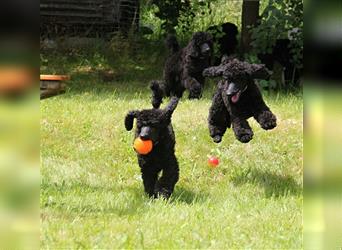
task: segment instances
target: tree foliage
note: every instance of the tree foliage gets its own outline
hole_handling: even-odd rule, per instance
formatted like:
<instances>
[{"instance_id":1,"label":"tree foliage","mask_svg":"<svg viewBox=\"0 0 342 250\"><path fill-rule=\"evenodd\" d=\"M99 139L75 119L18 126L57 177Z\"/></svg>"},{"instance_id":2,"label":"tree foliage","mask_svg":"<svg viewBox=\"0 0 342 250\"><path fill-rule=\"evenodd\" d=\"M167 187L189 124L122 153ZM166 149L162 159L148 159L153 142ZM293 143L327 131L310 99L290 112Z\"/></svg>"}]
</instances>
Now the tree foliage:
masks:
<instances>
[{"instance_id":1,"label":"tree foliage","mask_svg":"<svg viewBox=\"0 0 342 250\"><path fill-rule=\"evenodd\" d=\"M289 39L290 43L289 45L293 61L297 68L302 68L303 40L303 0L270 0L268 5L265 9L261 16L260 24L251 30L252 36L252 45L256 53L271 53L277 39Z\"/></svg>"},{"instance_id":2,"label":"tree foliage","mask_svg":"<svg viewBox=\"0 0 342 250\"><path fill-rule=\"evenodd\" d=\"M152 5L153 3L156 7L157 5L157 10L155 13L156 17L157 17L162 20L161 29L167 33L175 33L175 27L178 25L179 19L182 15L189 14L192 16L190 2L189 0L152 0Z\"/></svg>"},{"instance_id":3,"label":"tree foliage","mask_svg":"<svg viewBox=\"0 0 342 250\"><path fill-rule=\"evenodd\" d=\"M176 33L176 28L180 33L191 32L193 28L193 20L197 14L204 15L208 14L210 7L210 3L217 0L206 1L200 0L151 0L151 4L157 7L157 9L154 14L162 21L161 28L164 33Z\"/></svg>"}]
</instances>

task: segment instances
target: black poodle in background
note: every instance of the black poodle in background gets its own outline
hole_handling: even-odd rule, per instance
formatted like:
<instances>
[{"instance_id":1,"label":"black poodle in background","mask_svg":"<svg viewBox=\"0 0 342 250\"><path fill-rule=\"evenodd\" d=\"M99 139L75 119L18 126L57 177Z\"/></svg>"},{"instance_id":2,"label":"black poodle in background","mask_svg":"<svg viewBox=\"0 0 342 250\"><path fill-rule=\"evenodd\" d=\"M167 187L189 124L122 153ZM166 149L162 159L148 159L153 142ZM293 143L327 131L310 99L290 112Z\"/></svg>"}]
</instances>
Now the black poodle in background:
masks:
<instances>
[{"instance_id":1,"label":"black poodle in background","mask_svg":"<svg viewBox=\"0 0 342 250\"><path fill-rule=\"evenodd\" d=\"M221 61L221 59L224 55L229 56L231 56L236 53L237 48L238 44L237 36L238 34L238 28L235 24L228 22L219 25L215 25L211 26L207 29L208 32L212 34L214 43L218 45L218 51L213 60L213 65L219 65Z\"/></svg>"},{"instance_id":2,"label":"black poodle in background","mask_svg":"<svg viewBox=\"0 0 342 250\"><path fill-rule=\"evenodd\" d=\"M247 143L253 138L253 132L247 121L247 118L254 117L264 130L268 130L276 127L276 116L272 113L263 100L262 96L257 86L254 82L254 79L265 79L269 78L269 74L264 65L256 64L252 64L234 59L224 59L221 65L205 69L203 75L207 77L213 77L220 76L224 78L219 81L216 93L214 95L208 118L210 135L216 143L220 143L226 130L232 125L235 136L240 142Z\"/></svg>"},{"instance_id":3,"label":"black poodle in background","mask_svg":"<svg viewBox=\"0 0 342 250\"><path fill-rule=\"evenodd\" d=\"M153 107L158 108L161 103L164 96L173 96L182 97L183 93L186 89L189 91L189 99L200 98L202 94L205 79L202 75L202 71L206 68L210 66L211 58L213 50L213 44L212 37L209 33L201 32L195 32L193 35L191 40L186 47L180 49L179 45L175 36L171 35L167 38L166 43L171 53L167 59L164 68L164 82L155 82L151 87L153 94L152 96L153 100Z\"/></svg>"},{"instance_id":4,"label":"black poodle in background","mask_svg":"<svg viewBox=\"0 0 342 250\"><path fill-rule=\"evenodd\" d=\"M300 82L300 78L302 74L302 70L298 69L292 59L294 55L293 54L290 47L291 39L277 39L271 53L258 54L258 57L263 64L269 69L272 70L277 61L283 68L284 76L285 83L290 83L293 81L294 86L299 86Z\"/></svg>"},{"instance_id":5,"label":"black poodle in background","mask_svg":"<svg viewBox=\"0 0 342 250\"><path fill-rule=\"evenodd\" d=\"M149 109L140 111L136 110L128 112L125 119L125 127L129 132L133 127L133 122L135 117L137 119L135 135L135 138L139 137L143 140L152 140L153 144L152 151L146 155L142 155L137 153L138 161L141 170L144 187L145 192L151 197L157 198L158 197L169 198L179 177L179 169L177 160L175 154L175 137L171 121L171 117L178 103L178 98L173 97L165 109ZM162 175L158 180L158 175L162 170Z\"/></svg>"}]
</instances>

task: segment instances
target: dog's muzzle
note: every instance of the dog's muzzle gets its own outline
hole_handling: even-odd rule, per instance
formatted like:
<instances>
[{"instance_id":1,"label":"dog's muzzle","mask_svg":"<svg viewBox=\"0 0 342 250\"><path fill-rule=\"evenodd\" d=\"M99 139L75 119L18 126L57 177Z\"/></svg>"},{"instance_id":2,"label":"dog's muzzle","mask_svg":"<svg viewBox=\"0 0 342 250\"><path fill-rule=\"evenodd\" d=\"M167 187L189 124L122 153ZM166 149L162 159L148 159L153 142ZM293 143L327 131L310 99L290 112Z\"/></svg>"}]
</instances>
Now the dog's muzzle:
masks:
<instances>
[{"instance_id":1,"label":"dog's muzzle","mask_svg":"<svg viewBox=\"0 0 342 250\"><path fill-rule=\"evenodd\" d=\"M140 129L139 137L143 140L152 140L154 144L157 144L158 142L158 134L157 129L149 126L145 126Z\"/></svg>"},{"instance_id":2,"label":"dog's muzzle","mask_svg":"<svg viewBox=\"0 0 342 250\"><path fill-rule=\"evenodd\" d=\"M233 103L237 103L239 100L242 93L247 89L247 85L243 86L240 85L233 82L231 82L228 87L228 88L226 92L227 95Z\"/></svg>"},{"instance_id":3,"label":"dog's muzzle","mask_svg":"<svg viewBox=\"0 0 342 250\"><path fill-rule=\"evenodd\" d=\"M210 51L210 47L207 43L203 43L205 44L202 44L200 50L201 48L201 54L207 55L207 53L208 55Z\"/></svg>"},{"instance_id":4,"label":"dog's muzzle","mask_svg":"<svg viewBox=\"0 0 342 250\"><path fill-rule=\"evenodd\" d=\"M151 139L151 132L152 132L150 127L142 127L139 136L142 140L147 140Z\"/></svg>"}]
</instances>

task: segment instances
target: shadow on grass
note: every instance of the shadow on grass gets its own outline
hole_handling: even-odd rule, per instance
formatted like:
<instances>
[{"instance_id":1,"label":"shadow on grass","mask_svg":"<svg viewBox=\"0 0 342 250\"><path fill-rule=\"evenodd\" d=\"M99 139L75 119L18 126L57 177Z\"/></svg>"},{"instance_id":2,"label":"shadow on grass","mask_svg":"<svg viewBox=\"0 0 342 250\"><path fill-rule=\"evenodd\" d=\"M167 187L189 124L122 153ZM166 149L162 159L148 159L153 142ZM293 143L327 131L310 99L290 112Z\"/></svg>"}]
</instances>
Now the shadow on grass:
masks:
<instances>
[{"instance_id":1,"label":"shadow on grass","mask_svg":"<svg viewBox=\"0 0 342 250\"><path fill-rule=\"evenodd\" d=\"M74 97L74 95L82 94L86 93L91 94L96 97L109 97L115 95L118 97L129 96L133 96L137 94L142 92L149 93L149 87L150 81L146 80L114 80L107 82L103 81L96 73L92 73L91 75L87 75L83 73L79 75L71 76L73 80L67 83L67 90L65 94L60 97L70 99Z\"/></svg>"},{"instance_id":2,"label":"shadow on grass","mask_svg":"<svg viewBox=\"0 0 342 250\"><path fill-rule=\"evenodd\" d=\"M137 191L124 190L125 192L120 191L118 187L95 186L83 183L67 184L63 183L61 184L46 184L41 187L41 204L42 208L52 208L67 214L96 214L100 213L111 214L116 214L120 216L131 215L135 214L143 199ZM123 202L116 202L121 200Z\"/></svg>"},{"instance_id":3,"label":"shadow on grass","mask_svg":"<svg viewBox=\"0 0 342 250\"><path fill-rule=\"evenodd\" d=\"M131 93L138 92L147 87L152 79L158 79L162 78L163 66L167 53L162 41L155 42L144 40L132 42L123 40L121 44L117 44L114 39L112 42L104 42L91 46L71 48L61 48L53 52L43 50L41 53L42 62L41 69L42 74L66 74L71 76L71 80L66 82L67 89L66 94L61 96L61 98L71 98L76 94L81 94L85 92L89 92L102 97L112 93L115 91L125 93ZM122 48L123 44L127 45L126 47ZM133 83L134 87L130 87Z\"/></svg>"},{"instance_id":4,"label":"shadow on grass","mask_svg":"<svg viewBox=\"0 0 342 250\"><path fill-rule=\"evenodd\" d=\"M66 93L54 98L67 99L72 99L75 95L90 94L96 98L116 98L127 97L132 98L138 95L142 98L150 98L151 94L149 86L152 80L163 80L163 68L164 60L151 61L147 60L146 63L144 60L136 62L133 60L124 60L121 64L117 61L115 64L107 63L103 63L107 66L100 67L93 62L89 62L85 63L80 59L72 63L67 60L65 61L52 61L51 64L55 66L60 64L64 65L65 63L67 69L61 70L55 69L51 71L47 70L45 71L47 74L55 71L59 73L62 72L71 76L71 79L65 82L66 86ZM213 80L207 79L206 81L203 99L211 99L217 82L217 80ZM185 91L183 99L188 97L188 91Z\"/></svg>"},{"instance_id":5,"label":"shadow on grass","mask_svg":"<svg viewBox=\"0 0 342 250\"><path fill-rule=\"evenodd\" d=\"M302 193L302 186L298 184L291 176L282 176L264 171L256 170L250 170L246 172L242 173L237 176L233 177L232 180L235 185L242 185L246 183L250 183L259 185L264 188L265 195L267 198L274 197L278 198L279 197L291 195L297 196Z\"/></svg>"},{"instance_id":6,"label":"shadow on grass","mask_svg":"<svg viewBox=\"0 0 342 250\"><path fill-rule=\"evenodd\" d=\"M150 208L151 203L158 200L150 199L144 192L142 186L136 187L128 186L123 189L115 186L111 187L103 186L95 186L83 183L67 184L64 182L60 184L44 184L41 188L41 208L48 208L56 210L66 214L77 214L81 216L83 214L87 216L90 214L115 214L118 216L132 216L147 212ZM170 199L164 204L181 203L190 204L202 203L207 199L208 195L204 193L196 193L182 187L177 187Z\"/></svg>"},{"instance_id":7,"label":"shadow on grass","mask_svg":"<svg viewBox=\"0 0 342 250\"><path fill-rule=\"evenodd\" d=\"M150 84L152 80L162 80L162 74L153 76L139 77L139 74L132 72L131 71L130 76L118 76L118 79L108 81L104 81L101 76L102 72L85 73L75 73L71 75L71 80L66 83L66 93L59 96L59 98L68 99L72 99L76 95L87 93L102 98L109 98L114 96L119 97L136 97L138 95L145 99L149 99L151 96ZM206 81L203 95L201 99L210 101L215 91L216 82L212 81ZM183 95L183 100L188 99L189 92L186 90Z\"/></svg>"}]
</instances>

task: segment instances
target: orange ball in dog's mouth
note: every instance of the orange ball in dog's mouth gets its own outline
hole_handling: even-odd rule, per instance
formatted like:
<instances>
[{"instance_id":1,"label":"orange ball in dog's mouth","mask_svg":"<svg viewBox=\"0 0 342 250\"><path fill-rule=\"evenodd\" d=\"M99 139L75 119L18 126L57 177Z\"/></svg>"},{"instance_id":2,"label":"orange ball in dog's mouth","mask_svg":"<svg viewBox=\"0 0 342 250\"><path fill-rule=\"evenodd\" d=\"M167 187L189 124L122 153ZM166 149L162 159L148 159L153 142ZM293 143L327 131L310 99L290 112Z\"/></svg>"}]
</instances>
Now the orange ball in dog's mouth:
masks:
<instances>
[{"instance_id":1,"label":"orange ball in dog's mouth","mask_svg":"<svg viewBox=\"0 0 342 250\"><path fill-rule=\"evenodd\" d=\"M152 140L143 140L139 137L137 137L134 141L134 142L133 146L137 153L142 154L140 155L145 155L151 152L153 147L153 143Z\"/></svg>"}]
</instances>

